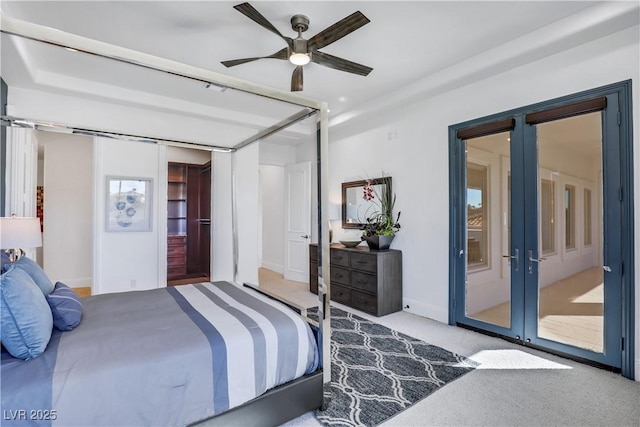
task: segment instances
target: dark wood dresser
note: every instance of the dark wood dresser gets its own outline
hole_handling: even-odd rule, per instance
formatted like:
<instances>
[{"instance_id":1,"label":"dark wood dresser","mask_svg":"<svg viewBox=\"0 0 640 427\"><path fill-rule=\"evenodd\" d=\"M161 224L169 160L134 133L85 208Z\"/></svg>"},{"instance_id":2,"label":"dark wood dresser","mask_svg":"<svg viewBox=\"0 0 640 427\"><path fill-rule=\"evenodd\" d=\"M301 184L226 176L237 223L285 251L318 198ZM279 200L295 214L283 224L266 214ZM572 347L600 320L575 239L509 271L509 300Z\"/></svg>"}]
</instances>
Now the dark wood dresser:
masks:
<instances>
[{"instance_id":1,"label":"dark wood dresser","mask_svg":"<svg viewBox=\"0 0 640 427\"><path fill-rule=\"evenodd\" d=\"M167 278L170 279L178 278L186 275L187 270L186 263L186 235L168 235L167 258Z\"/></svg>"},{"instance_id":2,"label":"dark wood dresser","mask_svg":"<svg viewBox=\"0 0 640 427\"><path fill-rule=\"evenodd\" d=\"M340 244L332 244L330 248L331 299L351 307L377 316L381 316L402 310L402 253L398 250L370 251L365 245L354 248L347 248ZM318 274L317 253L318 249L317 244L310 244L310 292L317 293Z\"/></svg>"}]
</instances>

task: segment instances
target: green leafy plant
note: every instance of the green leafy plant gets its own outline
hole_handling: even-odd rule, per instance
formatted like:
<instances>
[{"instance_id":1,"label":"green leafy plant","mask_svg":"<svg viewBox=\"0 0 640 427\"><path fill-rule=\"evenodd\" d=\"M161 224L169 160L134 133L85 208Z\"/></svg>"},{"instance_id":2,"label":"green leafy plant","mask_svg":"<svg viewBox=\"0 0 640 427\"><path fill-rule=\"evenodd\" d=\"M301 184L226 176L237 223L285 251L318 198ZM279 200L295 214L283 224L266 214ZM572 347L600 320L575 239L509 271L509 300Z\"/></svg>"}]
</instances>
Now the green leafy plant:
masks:
<instances>
[{"instance_id":1,"label":"green leafy plant","mask_svg":"<svg viewBox=\"0 0 640 427\"><path fill-rule=\"evenodd\" d=\"M384 178L379 182L372 179L367 180L367 184L363 188L363 199L372 203L377 209L367 215L365 224L363 230L363 236L370 237L376 235L394 236L401 228L399 221L401 213L400 211L395 219L393 212L396 200L396 195L392 191L390 180L386 180ZM376 189L376 184L386 184L378 186L380 191Z\"/></svg>"}]
</instances>

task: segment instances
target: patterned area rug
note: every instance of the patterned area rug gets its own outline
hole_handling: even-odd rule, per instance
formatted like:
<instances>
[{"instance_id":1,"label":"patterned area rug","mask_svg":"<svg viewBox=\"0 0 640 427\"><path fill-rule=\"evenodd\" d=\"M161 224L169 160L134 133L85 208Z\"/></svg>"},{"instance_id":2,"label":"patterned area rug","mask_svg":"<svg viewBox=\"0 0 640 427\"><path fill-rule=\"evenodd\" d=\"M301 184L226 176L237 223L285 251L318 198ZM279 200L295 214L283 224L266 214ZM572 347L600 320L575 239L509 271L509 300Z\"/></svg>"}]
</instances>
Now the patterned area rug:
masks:
<instances>
[{"instance_id":1,"label":"patterned area rug","mask_svg":"<svg viewBox=\"0 0 640 427\"><path fill-rule=\"evenodd\" d=\"M316 411L316 418L325 425L348 426L373 426L381 423L412 405L448 383L473 370L478 364L471 360L339 309L332 306L331 311L332 343L331 350L332 381L325 389L327 409Z\"/></svg>"}]
</instances>

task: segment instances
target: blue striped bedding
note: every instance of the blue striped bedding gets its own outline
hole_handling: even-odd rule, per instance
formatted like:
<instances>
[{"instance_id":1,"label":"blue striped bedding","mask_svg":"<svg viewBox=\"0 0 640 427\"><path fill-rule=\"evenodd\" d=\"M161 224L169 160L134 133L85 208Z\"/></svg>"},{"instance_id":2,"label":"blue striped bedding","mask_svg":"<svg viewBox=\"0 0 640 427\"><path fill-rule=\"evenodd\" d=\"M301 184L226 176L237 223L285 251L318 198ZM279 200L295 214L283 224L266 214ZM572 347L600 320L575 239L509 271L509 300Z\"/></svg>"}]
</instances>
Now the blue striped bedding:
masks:
<instances>
[{"instance_id":1,"label":"blue striped bedding","mask_svg":"<svg viewBox=\"0 0 640 427\"><path fill-rule=\"evenodd\" d=\"M216 282L135 292L99 295L83 299L84 312L81 324L74 331L64 332L55 331L43 356L27 361L15 359L3 351L1 363L1 386L2 425L126 426L153 425L186 425L221 413L259 396L267 390L314 371L318 363L318 351L311 330L305 321L291 309L271 299L225 282Z\"/></svg>"}]
</instances>

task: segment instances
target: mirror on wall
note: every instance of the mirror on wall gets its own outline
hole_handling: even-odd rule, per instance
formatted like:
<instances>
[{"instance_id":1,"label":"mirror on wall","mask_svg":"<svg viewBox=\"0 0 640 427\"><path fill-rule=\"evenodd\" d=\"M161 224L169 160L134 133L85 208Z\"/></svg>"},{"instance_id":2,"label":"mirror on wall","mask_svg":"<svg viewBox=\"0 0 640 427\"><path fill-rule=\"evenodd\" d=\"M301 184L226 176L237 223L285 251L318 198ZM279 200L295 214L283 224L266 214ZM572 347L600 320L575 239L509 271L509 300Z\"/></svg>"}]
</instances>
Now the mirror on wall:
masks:
<instances>
[{"instance_id":1,"label":"mirror on wall","mask_svg":"<svg viewBox=\"0 0 640 427\"><path fill-rule=\"evenodd\" d=\"M342 227L349 229L361 229L366 223L366 218L370 216L375 212L380 210L379 202L377 199L382 192L382 187L387 186L391 189L391 177L384 177L372 179L373 183L372 187L375 198L371 201L364 198L364 190L368 180L361 180L342 183Z\"/></svg>"}]
</instances>

